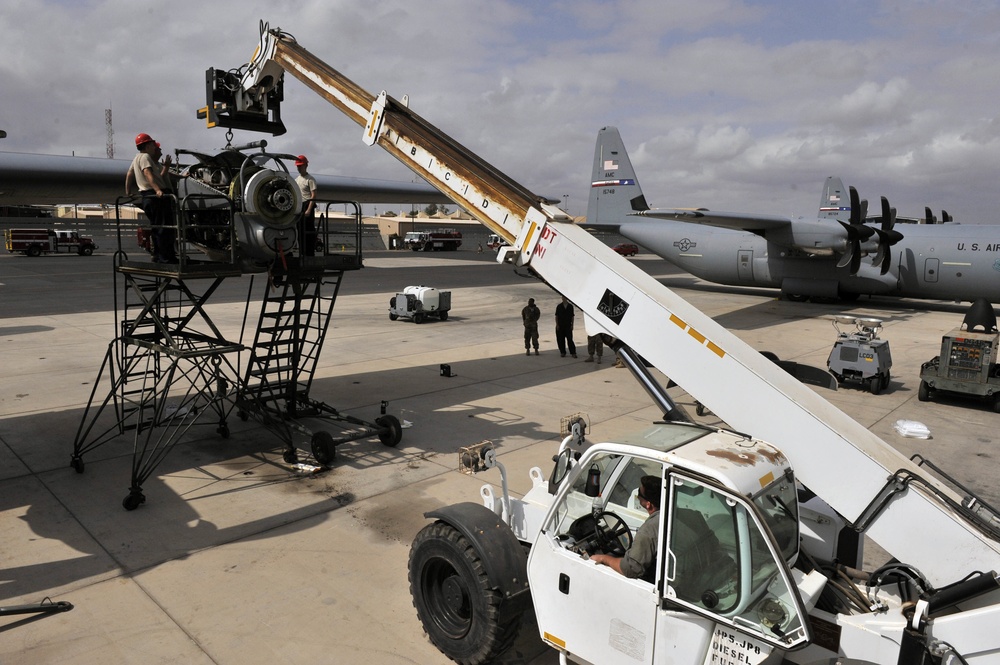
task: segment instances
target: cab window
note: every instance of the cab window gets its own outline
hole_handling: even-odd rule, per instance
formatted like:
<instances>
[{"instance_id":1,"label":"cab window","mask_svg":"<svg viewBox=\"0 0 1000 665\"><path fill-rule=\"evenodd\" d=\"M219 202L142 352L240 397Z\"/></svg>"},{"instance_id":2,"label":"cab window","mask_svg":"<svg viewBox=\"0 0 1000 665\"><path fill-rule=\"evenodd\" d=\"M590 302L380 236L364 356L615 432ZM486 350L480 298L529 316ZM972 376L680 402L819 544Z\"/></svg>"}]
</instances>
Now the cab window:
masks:
<instances>
[{"instance_id":1,"label":"cab window","mask_svg":"<svg viewBox=\"0 0 1000 665\"><path fill-rule=\"evenodd\" d=\"M581 468L570 489L555 510L546 530L554 534L565 547L578 552L592 554L598 551L597 542L592 538L595 526L593 517L595 508L613 513L621 518L632 533L648 519L648 513L639 506L637 496L640 478L645 475L653 475L662 478L664 473L662 463L652 460L615 454L598 454ZM587 495L587 483L599 478L599 496L593 497Z\"/></svg>"},{"instance_id":2,"label":"cab window","mask_svg":"<svg viewBox=\"0 0 1000 665\"><path fill-rule=\"evenodd\" d=\"M808 641L808 626L802 621L805 614L784 562L783 552L769 537L762 517L748 499L696 479L671 475L669 481L669 507L667 517L667 577L666 598L741 630L752 632L772 644L786 648Z\"/></svg>"}]
</instances>

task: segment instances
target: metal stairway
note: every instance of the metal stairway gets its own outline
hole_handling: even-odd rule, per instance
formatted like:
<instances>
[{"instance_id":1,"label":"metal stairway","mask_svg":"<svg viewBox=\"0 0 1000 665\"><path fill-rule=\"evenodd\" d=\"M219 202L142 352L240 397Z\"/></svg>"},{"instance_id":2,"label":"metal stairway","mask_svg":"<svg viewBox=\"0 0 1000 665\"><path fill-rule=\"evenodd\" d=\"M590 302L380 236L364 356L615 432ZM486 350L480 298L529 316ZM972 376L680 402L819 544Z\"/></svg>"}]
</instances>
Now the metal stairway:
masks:
<instances>
[{"instance_id":1,"label":"metal stairway","mask_svg":"<svg viewBox=\"0 0 1000 665\"><path fill-rule=\"evenodd\" d=\"M269 289L263 300L255 336L237 403L240 417L244 419L252 416L276 434L284 443L284 460L290 464L299 461L293 439L296 431L310 438L312 453L318 463L327 467L334 461L336 445L349 441L377 436L387 445L396 445L401 437L401 427L397 418L386 414L383 402L381 416L372 424L342 412L310 396L317 363L325 338L345 270L325 268L323 259L307 260L292 259L286 273L282 275L277 295ZM315 418L338 427L339 433L335 436L324 430L311 430L301 420L305 418Z\"/></svg>"}]
</instances>

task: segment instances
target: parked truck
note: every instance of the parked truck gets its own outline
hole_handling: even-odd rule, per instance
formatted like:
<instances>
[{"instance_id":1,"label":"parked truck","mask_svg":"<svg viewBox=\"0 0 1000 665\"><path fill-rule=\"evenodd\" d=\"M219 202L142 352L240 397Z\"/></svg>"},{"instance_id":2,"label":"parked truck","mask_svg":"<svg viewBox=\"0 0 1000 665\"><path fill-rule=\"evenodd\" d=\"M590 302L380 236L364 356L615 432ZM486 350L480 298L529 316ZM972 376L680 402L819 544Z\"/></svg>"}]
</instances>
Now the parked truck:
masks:
<instances>
[{"instance_id":1,"label":"parked truck","mask_svg":"<svg viewBox=\"0 0 1000 665\"><path fill-rule=\"evenodd\" d=\"M10 229L4 231L6 250L11 253L19 252L31 257L37 257L44 253L54 252L76 253L81 256L90 256L98 248L91 237L81 236L77 231L58 231L46 229Z\"/></svg>"},{"instance_id":2,"label":"parked truck","mask_svg":"<svg viewBox=\"0 0 1000 665\"><path fill-rule=\"evenodd\" d=\"M487 239L487 246L492 249L497 250L502 247L509 246L509 243L505 240L498 234L490 234Z\"/></svg>"},{"instance_id":3,"label":"parked truck","mask_svg":"<svg viewBox=\"0 0 1000 665\"><path fill-rule=\"evenodd\" d=\"M417 231L407 232L403 241L405 246L414 251L455 251L462 245L462 233L454 229L438 229L434 231Z\"/></svg>"}]
</instances>

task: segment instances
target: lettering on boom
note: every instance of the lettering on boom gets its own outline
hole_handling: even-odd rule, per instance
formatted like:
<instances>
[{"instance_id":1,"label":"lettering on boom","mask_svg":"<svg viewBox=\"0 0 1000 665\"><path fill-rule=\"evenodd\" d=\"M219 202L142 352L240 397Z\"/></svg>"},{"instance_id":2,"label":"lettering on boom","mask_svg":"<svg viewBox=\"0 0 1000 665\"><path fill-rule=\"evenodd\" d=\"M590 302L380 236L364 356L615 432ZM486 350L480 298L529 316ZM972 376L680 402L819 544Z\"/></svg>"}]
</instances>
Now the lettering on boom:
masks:
<instances>
[{"instance_id":1,"label":"lettering on boom","mask_svg":"<svg viewBox=\"0 0 1000 665\"><path fill-rule=\"evenodd\" d=\"M545 225L541 230L540 238L533 251L533 255L543 259L547 250L555 241L558 237L558 235L554 229L549 225Z\"/></svg>"}]
</instances>

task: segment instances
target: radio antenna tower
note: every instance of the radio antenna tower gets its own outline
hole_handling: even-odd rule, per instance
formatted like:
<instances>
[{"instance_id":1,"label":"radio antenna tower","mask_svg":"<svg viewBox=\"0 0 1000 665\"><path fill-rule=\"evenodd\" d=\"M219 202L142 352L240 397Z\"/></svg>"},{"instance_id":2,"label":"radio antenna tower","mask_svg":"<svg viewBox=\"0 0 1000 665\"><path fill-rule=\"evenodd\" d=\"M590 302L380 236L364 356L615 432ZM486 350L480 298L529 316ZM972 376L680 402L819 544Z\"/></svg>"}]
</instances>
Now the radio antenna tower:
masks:
<instances>
[{"instance_id":1,"label":"radio antenna tower","mask_svg":"<svg viewBox=\"0 0 1000 665\"><path fill-rule=\"evenodd\" d=\"M110 160L114 158L114 135L112 121L112 108L105 109L106 129L106 148L107 156Z\"/></svg>"}]
</instances>

